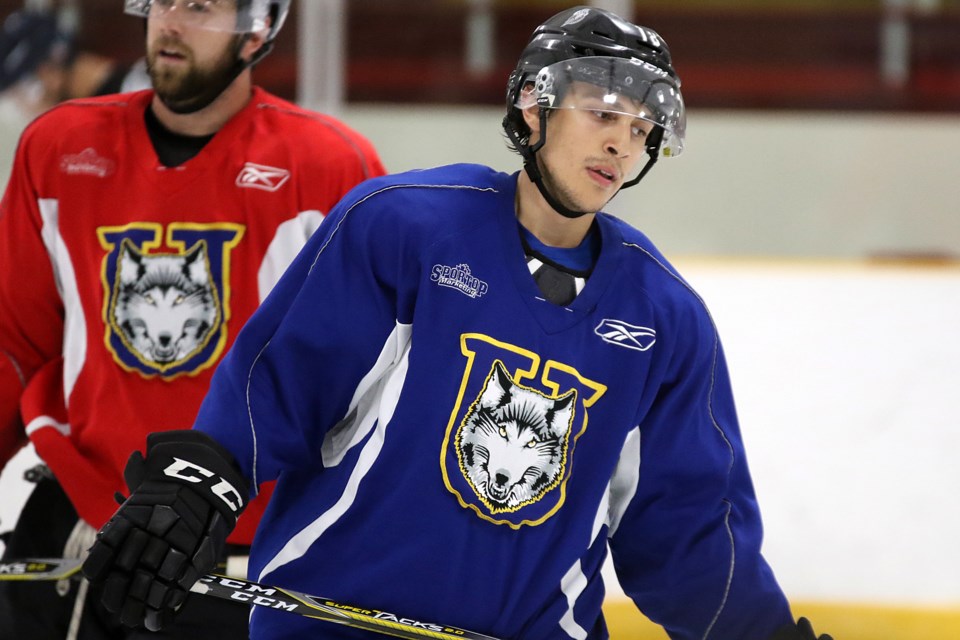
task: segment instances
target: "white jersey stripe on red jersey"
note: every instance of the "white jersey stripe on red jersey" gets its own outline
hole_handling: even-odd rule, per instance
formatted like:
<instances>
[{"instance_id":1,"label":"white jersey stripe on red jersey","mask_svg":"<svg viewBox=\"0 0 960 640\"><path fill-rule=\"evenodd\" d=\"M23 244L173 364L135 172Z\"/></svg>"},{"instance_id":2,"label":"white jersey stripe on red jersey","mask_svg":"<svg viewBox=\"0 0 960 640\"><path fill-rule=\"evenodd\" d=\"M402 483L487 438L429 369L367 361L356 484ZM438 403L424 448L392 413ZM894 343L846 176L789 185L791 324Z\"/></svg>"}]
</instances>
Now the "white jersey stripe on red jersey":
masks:
<instances>
[{"instance_id":1,"label":"white jersey stripe on red jersey","mask_svg":"<svg viewBox=\"0 0 960 640\"><path fill-rule=\"evenodd\" d=\"M38 199L38 207L44 223L42 233L43 241L49 255L60 295L64 305L65 319L63 347L64 367L64 393L65 403L69 406L71 393L86 360L87 346L86 321L80 300L80 295L74 268L66 245L60 233L59 220L59 201L55 199Z\"/></svg>"},{"instance_id":2,"label":"white jersey stripe on red jersey","mask_svg":"<svg viewBox=\"0 0 960 640\"><path fill-rule=\"evenodd\" d=\"M43 428L52 427L66 437L69 437L71 429L69 423L62 423L55 420L49 416L38 416L32 420L24 429L29 438L35 432Z\"/></svg>"},{"instance_id":3,"label":"white jersey stripe on red jersey","mask_svg":"<svg viewBox=\"0 0 960 640\"><path fill-rule=\"evenodd\" d=\"M278 226L260 265L257 277L259 301L263 301L292 262L305 242L319 226L323 219L324 213L316 210L308 210L299 213L296 217L282 223Z\"/></svg>"}]
</instances>

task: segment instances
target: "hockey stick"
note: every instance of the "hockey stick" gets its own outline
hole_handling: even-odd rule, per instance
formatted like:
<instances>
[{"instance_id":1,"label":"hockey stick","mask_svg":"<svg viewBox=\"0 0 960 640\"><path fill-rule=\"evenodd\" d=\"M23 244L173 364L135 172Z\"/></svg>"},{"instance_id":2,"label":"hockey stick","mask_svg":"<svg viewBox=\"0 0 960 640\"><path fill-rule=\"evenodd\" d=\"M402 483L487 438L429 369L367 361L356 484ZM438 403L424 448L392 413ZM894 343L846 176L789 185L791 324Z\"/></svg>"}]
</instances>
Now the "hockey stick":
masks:
<instances>
[{"instance_id":1,"label":"hockey stick","mask_svg":"<svg viewBox=\"0 0 960 640\"><path fill-rule=\"evenodd\" d=\"M490 636L445 625L423 622L376 609L360 607L277 587L264 585L251 581L211 574L202 577L190 590L195 593L290 613L395 637L413 640L432 638L440 640L498 640ZM0 581L13 580L29 581L60 580L79 575L82 564L80 559L27 559L0 563Z\"/></svg>"}]
</instances>

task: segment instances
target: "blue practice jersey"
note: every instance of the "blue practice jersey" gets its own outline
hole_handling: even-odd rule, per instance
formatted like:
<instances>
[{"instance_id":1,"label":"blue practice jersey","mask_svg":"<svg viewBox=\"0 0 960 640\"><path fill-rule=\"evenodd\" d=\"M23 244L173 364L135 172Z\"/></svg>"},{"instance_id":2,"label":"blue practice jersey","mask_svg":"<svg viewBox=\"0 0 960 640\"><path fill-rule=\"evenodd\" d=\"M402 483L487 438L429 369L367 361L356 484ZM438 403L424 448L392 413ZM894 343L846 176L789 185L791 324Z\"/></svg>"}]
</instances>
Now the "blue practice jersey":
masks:
<instances>
[{"instance_id":1,"label":"blue practice jersey","mask_svg":"<svg viewBox=\"0 0 960 640\"><path fill-rule=\"evenodd\" d=\"M609 546L621 586L646 616L665 627L673 639L763 640L793 618L761 550L761 526L718 334L704 303L642 233L606 213L597 216L603 247L583 292L566 308L544 301L528 269L514 211L517 177L468 164L376 178L354 189L329 216L242 332L216 373L195 425L229 448L254 486L276 478L275 493L258 531L251 557L251 579L421 620L444 623L506 639L606 638L601 570ZM370 638L370 634L256 607L252 619L251 638Z\"/></svg>"}]
</instances>

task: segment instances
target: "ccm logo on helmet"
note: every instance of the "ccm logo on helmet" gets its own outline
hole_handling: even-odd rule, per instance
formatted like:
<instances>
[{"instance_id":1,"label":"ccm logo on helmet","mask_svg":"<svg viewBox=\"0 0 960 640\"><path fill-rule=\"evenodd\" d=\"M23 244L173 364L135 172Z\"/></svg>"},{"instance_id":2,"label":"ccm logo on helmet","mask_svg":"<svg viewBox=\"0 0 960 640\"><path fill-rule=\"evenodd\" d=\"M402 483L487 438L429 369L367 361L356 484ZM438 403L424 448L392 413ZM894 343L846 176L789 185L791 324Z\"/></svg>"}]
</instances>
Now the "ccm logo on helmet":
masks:
<instances>
[{"instance_id":1,"label":"ccm logo on helmet","mask_svg":"<svg viewBox=\"0 0 960 640\"><path fill-rule=\"evenodd\" d=\"M201 483L207 478L214 478L214 473L194 463L174 457L174 462L164 469L164 474L170 477L190 483ZM223 501L232 511L237 512L243 503L243 499L233 485L220 476L218 482L211 487L211 491Z\"/></svg>"}]
</instances>

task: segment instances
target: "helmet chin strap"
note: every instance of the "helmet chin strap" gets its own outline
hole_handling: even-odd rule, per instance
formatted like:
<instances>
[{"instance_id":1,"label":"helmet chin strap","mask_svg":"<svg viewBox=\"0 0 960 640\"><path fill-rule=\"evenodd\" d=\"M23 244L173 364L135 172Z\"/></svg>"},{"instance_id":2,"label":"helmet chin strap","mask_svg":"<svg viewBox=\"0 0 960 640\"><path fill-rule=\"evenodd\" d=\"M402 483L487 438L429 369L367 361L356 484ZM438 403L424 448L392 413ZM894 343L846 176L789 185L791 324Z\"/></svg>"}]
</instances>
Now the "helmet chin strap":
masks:
<instances>
[{"instance_id":1,"label":"helmet chin strap","mask_svg":"<svg viewBox=\"0 0 960 640\"><path fill-rule=\"evenodd\" d=\"M539 116L541 136L533 146L522 144L512 126L508 126L508 119L504 117L504 128L515 148L518 149L524 159L524 168L531 181L535 184L547 203L556 211L566 218L575 219L594 212L573 210L565 206L549 191L544 183L542 174L538 165L536 155L546 141L547 122L546 109L541 107ZM623 184L618 191L634 186L646 175L656 162L659 155L658 149L662 135L655 136L651 135L646 148L649 159L637 177Z\"/></svg>"}]
</instances>

